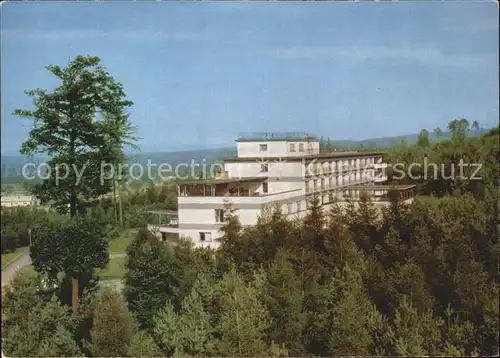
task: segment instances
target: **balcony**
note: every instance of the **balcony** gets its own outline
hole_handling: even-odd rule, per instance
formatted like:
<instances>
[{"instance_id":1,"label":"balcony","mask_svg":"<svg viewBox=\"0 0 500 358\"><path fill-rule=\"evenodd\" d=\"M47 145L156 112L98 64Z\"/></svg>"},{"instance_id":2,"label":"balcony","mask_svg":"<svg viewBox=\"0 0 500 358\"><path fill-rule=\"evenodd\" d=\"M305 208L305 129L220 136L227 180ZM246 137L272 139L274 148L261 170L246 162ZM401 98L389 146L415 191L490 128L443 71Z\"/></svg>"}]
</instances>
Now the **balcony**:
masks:
<instances>
[{"instance_id":1,"label":"balcony","mask_svg":"<svg viewBox=\"0 0 500 358\"><path fill-rule=\"evenodd\" d=\"M392 198L406 203L411 202L416 194L415 185L381 185L371 184L373 185L349 186L345 188L343 198L358 202L363 192L364 192L375 202L384 202L388 203Z\"/></svg>"},{"instance_id":2,"label":"balcony","mask_svg":"<svg viewBox=\"0 0 500 358\"><path fill-rule=\"evenodd\" d=\"M265 195L266 183L267 177L239 178L233 178L221 177L220 179L202 180L197 180L181 183L178 186L178 197L226 197L230 196L245 197L260 196Z\"/></svg>"},{"instance_id":3,"label":"balcony","mask_svg":"<svg viewBox=\"0 0 500 358\"><path fill-rule=\"evenodd\" d=\"M178 237L179 233L178 212L169 210L156 210L154 211L148 211L149 217L149 222L147 226L148 230L159 237L165 241L169 238Z\"/></svg>"},{"instance_id":4,"label":"balcony","mask_svg":"<svg viewBox=\"0 0 500 358\"><path fill-rule=\"evenodd\" d=\"M366 170L373 169L377 166L371 162L366 164L352 165L345 165L334 167L329 167L331 166L319 168L313 167L306 167L305 172L305 176L306 178L314 176L327 176L332 175L349 173L362 172ZM385 162L383 165L388 166Z\"/></svg>"},{"instance_id":5,"label":"balcony","mask_svg":"<svg viewBox=\"0 0 500 358\"><path fill-rule=\"evenodd\" d=\"M388 167L388 163L376 163L372 166L376 169L386 169Z\"/></svg>"},{"instance_id":6,"label":"balcony","mask_svg":"<svg viewBox=\"0 0 500 358\"><path fill-rule=\"evenodd\" d=\"M332 186L327 185L319 190L316 187L313 191L312 189L306 186L306 194L321 193L319 192L331 191L341 189L348 186L365 184L373 182L373 179L369 178L370 179L361 179L338 184L335 184Z\"/></svg>"},{"instance_id":7,"label":"balcony","mask_svg":"<svg viewBox=\"0 0 500 358\"><path fill-rule=\"evenodd\" d=\"M294 197L301 194L302 189L294 189L276 193L262 194L251 196L182 196L178 198L178 202L179 208L187 208L193 204L212 204L223 205L226 201L236 205L241 204L246 204L261 205Z\"/></svg>"},{"instance_id":8,"label":"balcony","mask_svg":"<svg viewBox=\"0 0 500 358\"><path fill-rule=\"evenodd\" d=\"M149 217L149 221L151 225L164 228L178 228L178 212L170 210L154 210L148 211Z\"/></svg>"},{"instance_id":9,"label":"balcony","mask_svg":"<svg viewBox=\"0 0 500 358\"><path fill-rule=\"evenodd\" d=\"M374 182L380 183L382 182L386 182L388 179L389 178L385 175L381 174L380 175L376 175L374 178Z\"/></svg>"}]
</instances>

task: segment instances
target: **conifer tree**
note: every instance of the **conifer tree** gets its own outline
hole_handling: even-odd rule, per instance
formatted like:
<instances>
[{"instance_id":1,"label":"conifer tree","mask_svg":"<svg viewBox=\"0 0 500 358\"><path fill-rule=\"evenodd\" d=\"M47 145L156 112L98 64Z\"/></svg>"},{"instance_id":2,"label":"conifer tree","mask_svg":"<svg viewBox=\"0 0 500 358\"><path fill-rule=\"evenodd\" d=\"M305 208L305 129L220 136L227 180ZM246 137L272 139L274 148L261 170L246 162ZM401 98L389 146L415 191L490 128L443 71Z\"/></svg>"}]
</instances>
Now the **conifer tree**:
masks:
<instances>
[{"instance_id":1,"label":"conifer tree","mask_svg":"<svg viewBox=\"0 0 500 358\"><path fill-rule=\"evenodd\" d=\"M153 323L153 317L165 304L165 302L173 297L174 293L171 270L169 266L170 261L170 256L165 245L160 242L158 238L150 233L145 229L141 229L127 251L126 271L125 280L125 293L130 310L136 315L140 328L151 328Z\"/></svg>"},{"instance_id":2,"label":"conifer tree","mask_svg":"<svg viewBox=\"0 0 500 358\"><path fill-rule=\"evenodd\" d=\"M223 226L219 229L223 236L220 239L220 246L218 252L218 261L221 266L220 270L224 272L228 269L230 263L234 263L238 269L246 259L246 244L244 240L242 240L242 226L235 210L227 200L224 204L223 213Z\"/></svg>"},{"instance_id":3,"label":"conifer tree","mask_svg":"<svg viewBox=\"0 0 500 358\"><path fill-rule=\"evenodd\" d=\"M266 270L265 283L262 297L268 309L270 320L270 324L267 333L267 338L269 342L273 341L277 344L284 344L287 348L288 353L293 356L299 356L304 353L302 342L302 332L305 322L306 316L302 309L303 299L303 295L301 287L301 283L297 278L292 264L288 258L289 254L281 249L277 254L275 259Z\"/></svg>"},{"instance_id":4,"label":"conifer tree","mask_svg":"<svg viewBox=\"0 0 500 358\"><path fill-rule=\"evenodd\" d=\"M143 331L137 331L132 337L129 345L128 354L129 357L140 358L144 358L161 357L162 355L161 351L152 338L147 332Z\"/></svg>"},{"instance_id":5,"label":"conifer tree","mask_svg":"<svg viewBox=\"0 0 500 358\"><path fill-rule=\"evenodd\" d=\"M128 354L131 341L134 334L134 323L133 318L120 294L111 287L105 286L97 293L93 317L92 328L90 332L91 340L91 348L93 356L104 357L122 357Z\"/></svg>"},{"instance_id":6,"label":"conifer tree","mask_svg":"<svg viewBox=\"0 0 500 358\"><path fill-rule=\"evenodd\" d=\"M7 289L2 299L2 348L4 355L12 357L51 356L83 356L75 340L75 333L76 323L67 307L63 306L58 299L49 292L46 292L40 283L42 276L36 273L21 272L16 276Z\"/></svg>"},{"instance_id":7,"label":"conifer tree","mask_svg":"<svg viewBox=\"0 0 500 358\"><path fill-rule=\"evenodd\" d=\"M238 274L233 270L226 274L218 286L221 310L220 321L217 332L220 337L219 347L219 351L232 356L267 355L269 348L266 343L265 334L269 324L267 311L264 305L259 299L260 295L255 286L251 283L246 284Z\"/></svg>"},{"instance_id":8,"label":"conifer tree","mask_svg":"<svg viewBox=\"0 0 500 358\"><path fill-rule=\"evenodd\" d=\"M183 355L182 346L182 336L180 333L180 320L171 302L167 301L166 305L161 309L158 312L154 318L153 331L153 335L155 340L165 356L176 356Z\"/></svg>"},{"instance_id":9,"label":"conifer tree","mask_svg":"<svg viewBox=\"0 0 500 358\"><path fill-rule=\"evenodd\" d=\"M443 320L433 316L431 311L421 312L419 313L416 308L412 306L411 301L403 297L395 313L393 330L395 334L394 348L397 355L406 356L439 355L443 349L442 345L443 343L441 334L444 324Z\"/></svg>"}]
</instances>

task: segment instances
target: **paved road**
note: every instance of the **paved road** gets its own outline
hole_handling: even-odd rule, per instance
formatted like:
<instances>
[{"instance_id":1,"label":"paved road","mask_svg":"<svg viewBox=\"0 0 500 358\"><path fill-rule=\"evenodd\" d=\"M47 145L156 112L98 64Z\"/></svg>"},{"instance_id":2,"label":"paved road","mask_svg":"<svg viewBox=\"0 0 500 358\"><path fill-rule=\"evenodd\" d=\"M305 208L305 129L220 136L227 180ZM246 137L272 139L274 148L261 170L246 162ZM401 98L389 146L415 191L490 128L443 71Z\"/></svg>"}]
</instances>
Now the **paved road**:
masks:
<instances>
[{"instance_id":1,"label":"paved road","mask_svg":"<svg viewBox=\"0 0 500 358\"><path fill-rule=\"evenodd\" d=\"M23 254L14 260L9 263L6 267L2 268L2 285L3 285L11 281L15 275L18 269L28 266L32 264L31 259L29 254L29 250L26 250Z\"/></svg>"}]
</instances>

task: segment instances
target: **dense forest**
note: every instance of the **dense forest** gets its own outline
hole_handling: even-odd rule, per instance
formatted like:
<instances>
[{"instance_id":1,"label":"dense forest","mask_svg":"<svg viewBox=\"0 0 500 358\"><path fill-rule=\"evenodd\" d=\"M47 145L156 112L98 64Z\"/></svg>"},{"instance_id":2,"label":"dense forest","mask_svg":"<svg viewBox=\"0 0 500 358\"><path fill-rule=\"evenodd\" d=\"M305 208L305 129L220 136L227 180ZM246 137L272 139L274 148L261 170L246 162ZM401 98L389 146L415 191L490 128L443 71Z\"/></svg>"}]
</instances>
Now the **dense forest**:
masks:
<instances>
[{"instance_id":1,"label":"dense forest","mask_svg":"<svg viewBox=\"0 0 500 358\"><path fill-rule=\"evenodd\" d=\"M423 130L417 144L393 146L387 153L389 164L434 163L443 169L423 179L398 179L417 183L420 194L409 207L394 200L380 214L368 197L362 197L359 209L349 204L346 210L336 206L327 212L322 211L317 199L312 198L310 213L303 220L288 220L277 208L263 212L256 226L242 227L232 207L227 205L221 247L217 252L193 247L184 239L167 246L143 227L128 248L123 292L99 284L91 272L106 263L107 244L119 228L144 226L148 215L141 208L146 203L174 201L165 191L154 189L143 191L140 198L124 205L124 224L117 223L112 206L97 204L76 221L52 212L27 214L21 209L9 211L2 224L13 238L24 224L34 229L34 242L31 251L36 274L26 272L15 277L2 302L4 351L7 356L239 356L439 355L453 356L498 354L499 310L498 177L499 134L498 127L479 137L467 137L468 123L458 121L449 124L455 132L450 140L431 141ZM86 271L86 278L80 276L79 288L80 304L77 312L71 310L71 283L66 279L58 286L39 285L42 277L53 277L61 271L73 272ZM54 253L74 244L79 236L84 235L94 248L83 254L81 262L76 258L71 262ZM476 179L467 171L463 177L448 175L461 158L468 163L482 163Z\"/></svg>"}]
</instances>

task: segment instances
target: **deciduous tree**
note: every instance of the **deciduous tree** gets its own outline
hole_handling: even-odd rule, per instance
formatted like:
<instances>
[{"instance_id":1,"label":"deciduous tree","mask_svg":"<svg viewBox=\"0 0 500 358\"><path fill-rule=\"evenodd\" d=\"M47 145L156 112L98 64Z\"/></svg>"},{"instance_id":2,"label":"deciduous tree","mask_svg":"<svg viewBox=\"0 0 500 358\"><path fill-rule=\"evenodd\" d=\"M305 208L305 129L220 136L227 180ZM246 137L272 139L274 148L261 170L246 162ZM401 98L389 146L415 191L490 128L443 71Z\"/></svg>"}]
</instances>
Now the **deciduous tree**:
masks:
<instances>
[{"instance_id":1,"label":"deciduous tree","mask_svg":"<svg viewBox=\"0 0 500 358\"><path fill-rule=\"evenodd\" d=\"M86 282L96 268L104 268L109 260L108 239L104 228L89 217L77 217L68 220L62 219L50 221L33 229L33 244L30 249L30 253L34 267L39 272L46 273L50 278L54 279L62 272L72 279L72 303L74 314L79 310L79 297L83 292Z\"/></svg>"}]
</instances>

